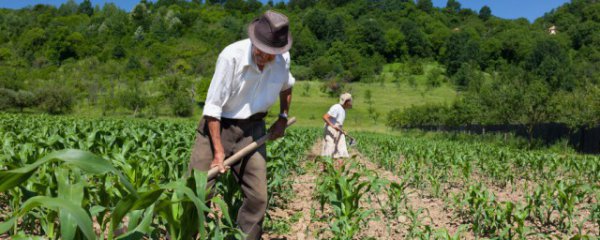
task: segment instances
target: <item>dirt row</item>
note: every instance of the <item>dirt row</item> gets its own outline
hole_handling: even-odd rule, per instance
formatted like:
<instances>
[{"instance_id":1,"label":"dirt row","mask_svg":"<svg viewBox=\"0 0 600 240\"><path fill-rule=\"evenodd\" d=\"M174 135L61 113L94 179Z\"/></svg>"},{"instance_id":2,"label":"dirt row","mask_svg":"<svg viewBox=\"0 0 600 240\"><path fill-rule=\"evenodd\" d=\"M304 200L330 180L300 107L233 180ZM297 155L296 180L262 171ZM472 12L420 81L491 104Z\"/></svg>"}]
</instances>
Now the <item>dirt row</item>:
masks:
<instances>
[{"instance_id":1,"label":"dirt row","mask_svg":"<svg viewBox=\"0 0 600 240\"><path fill-rule=\"evenodd\" d=\"M319 142L314 145L308 158L303 164L306 170L305 174L294 176L294 186L295 197L288 205L288 209L273 209L268 212L275 221L295 218L292 216L300 216L298 220L290 223L291 227L288 233L280 235L265 233L262 239L318 239L331 237L327 230L328 224L318 219L324 219L329 211L325 209L322 213L318 201L314 199L314 191L319 169L314 162L321 149L321 143ZM362 201L360 206L375 210L371 215L366 225L356 237L358 239L370 238L381 239L403 239L407 237L408 229L412 222L409 216L402 214L394 219L389 219L382 208L387 205L387 193L383 191L371 196L372 202ZM445 207L444 202L438 199L425 197L416 190L408 188L407 206L413 210L422 209L428 209L420 213L418 217L422 223L430 226L435 229L446 229L453 235L460 225L458 220L452 219L453 213ZM399 183L400 179L392 173L378 167L361 156L356 150L352 149L351 153L354 157L347 160L356 162L362 168L377 172L379 177L389 181ZM469 239L474 239L471 233Z\"/></svg>"},{"instance_id":2,"label":"dirt row","mask_svg":"<svg viewBox=\"0 0 600 240\"><path fill-rule=\"evenodd\" d=\"M454 235L464 223L458 218L456 210L451 208L449 203L439 198L430 197L428 192L407 187L407 202L404 213L393 219L388 218L384 210L387 204L387 195L385 191L369 196L371 201L362 201L360 206L374 210L365 226L355 238L360 239L370 238L381 239L406 239L413 222L408 210L414 211L422 209L421 213L417 217L421 223L421 230L426 224L436 232L446 229L450 235ZM291 229L286 233L281 235L265 233L262 239L319 239L331 237L328 228L328 223L324 221L327 217L329 210L320 211L320 205L314 197L315 186L320 170L315 161L321 150L321 143L317 142L311 150L306 161L302 163L305 170L305 174L293 176L294 182L293 187L296 198L289 202L287 209L273 209L268 212L275 221L287 221ZM512 185L501 188L488 183L484 177L479 178L496 196L498 202L511 201L521 204L525 204L525 193L533 188L533 184L518 180ZM357 163L360 172L364 169L377 173L378 177L391 182L401 183L401 179L393 173L379 167L361 155L358 151L351 149L350 151L353 158L347 160L348 164ZM442 194L449 197L464 190L464 182L454 184L446 184ZM588 221L584 226L584 232L593 236L598 236L598 229L594 224ZM466 227L462 227L461 234L461 239L476 239L475 235ZM551 233L557 236L568 237L553 229L546 229L546 233ZM589 215L589 211L583 209L578 211L579 219ZM528 223L529 227L533 227L533 223Z\"/></svg>"}]
</instances>

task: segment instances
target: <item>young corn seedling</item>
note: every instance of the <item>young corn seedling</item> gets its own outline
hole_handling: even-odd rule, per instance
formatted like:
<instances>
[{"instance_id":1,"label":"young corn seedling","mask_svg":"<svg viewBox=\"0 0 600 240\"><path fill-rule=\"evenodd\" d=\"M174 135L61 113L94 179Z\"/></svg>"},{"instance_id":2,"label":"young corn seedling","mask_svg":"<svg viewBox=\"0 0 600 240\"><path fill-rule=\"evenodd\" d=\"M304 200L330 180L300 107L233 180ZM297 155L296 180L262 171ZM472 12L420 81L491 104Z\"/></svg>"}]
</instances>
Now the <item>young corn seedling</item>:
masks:
<instances>
[{"instance_id":1,"label":"young corn seedling","mask_svg":"<svg viewBox=\"0 0 600 240\"><path fill-rule=\"evenodd\" d=\"M428 210L423 208L416 209L416 210L411 207L408 207L406 212L409 222L405 224L408 228L407 238L412 239L430 239L434 233L431 225L422 223L428 220L431 224L433 221L431 217Z\"/></svg>"},{"instance_id":2,"label":"young corn seedling","mask_svg":"<svg viewBox=\"0 0 600 240\"><path fill-rule=\"evenodd\" d=\"M386 216L390 219L394 219L401 215L402 209L406 208L407 201L408 197L407 189L408 185L406 181L399 182L401 183L392 182L387 192L388 200L386 206L388 210Z\"/></svg>"},{"instance_id":3,"label":"young corn seedling","mask_svg":"<svg viewBox=\"0 0 600 240\"><path fill-rule=\"evenodd\" d=\"M371 209L364 209L360 207L360 199L371 190L371 186L369 182L360 180L360 174L356 173L351 173L347 167L343 165L337 170L330 158L324 159L325 168L317 185L317 194L322 210L325 204L332 207L334 213L331 220L330 228L334 235L334 239L351 239L360 229L361 225L367 221L369 215L375 210Z\"/></svg>"}]
</instances>

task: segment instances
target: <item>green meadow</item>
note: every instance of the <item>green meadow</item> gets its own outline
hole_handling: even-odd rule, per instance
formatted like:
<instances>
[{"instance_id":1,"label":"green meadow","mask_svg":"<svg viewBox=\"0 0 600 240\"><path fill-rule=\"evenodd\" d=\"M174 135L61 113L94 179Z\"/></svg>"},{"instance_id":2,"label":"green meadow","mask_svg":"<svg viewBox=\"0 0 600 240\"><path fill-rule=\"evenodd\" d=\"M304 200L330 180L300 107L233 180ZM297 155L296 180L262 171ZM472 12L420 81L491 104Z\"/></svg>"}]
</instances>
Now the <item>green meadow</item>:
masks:
<instances>
[{"instance_id":1,"label":"green meadow","mask_svg":"<svg viewBox=\"0 0 600 240\"><path fill-rule=\"evenodd\" d=\"M390 130L385 126L387 115L390 111L397 108L401 109L415 105L421 105L427 103L451 103L458 94L450 83L444 80L438 87L429 87L427 83L427 76L434 69L440 69L439 64L423 64L423 74L416 75L405 73L401 68L402 64L388 64L384 66L382 73L369 82L354 82L344 84L342 92L348 92L352 94L354 102L353 109L348 110L345 126L350 131L361 131L384 132ZM294 87L293 97L290 115L296 117L298 126L317 127L323 126L322 117L332 105L337 103L339 96L330 94L324 91L326 81L318 80L302 81L298 80ZM73 116L81 116L98 117L102 116L101 110L96 107L90 106L83 100L74 109ZM123 108L117 108L110 116L127 117L133 115L130 110ZM202 107L195 107L193 116L183 119L197 122L202 116ZM269 113L268 121L273 121L279 111L278 101L271 109ZM166 106L159 110L162 114L157 118L168 119L180 119L167 114L169 110ZM367 96L370 92L371 97L370 104ZM400 75L393 73L400 70Z\"/></svg>"}]
</instances>

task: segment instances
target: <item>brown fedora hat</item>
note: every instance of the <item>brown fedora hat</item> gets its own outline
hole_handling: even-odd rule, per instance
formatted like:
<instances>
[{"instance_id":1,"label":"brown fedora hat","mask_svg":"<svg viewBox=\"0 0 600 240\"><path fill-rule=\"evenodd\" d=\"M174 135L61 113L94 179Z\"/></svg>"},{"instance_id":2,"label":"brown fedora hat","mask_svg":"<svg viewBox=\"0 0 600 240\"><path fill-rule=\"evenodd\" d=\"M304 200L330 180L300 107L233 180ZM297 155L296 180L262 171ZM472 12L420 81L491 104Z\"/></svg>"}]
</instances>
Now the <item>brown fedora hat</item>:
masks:
<instances>
[{"instance_id":1,"label":"brown fedora hat","mask_svg":"<svg viewBox=\"0 0 600 240\"><path fill-rule=\"evenodd\" d=\"M281 54L287 52L291 47L293 42L289 28L289 22L288 17L280 13L268 10L259 18L254 20L248 27L248 35L253 45L263 52L270 54Z\"/></svg>"}]
</instances>

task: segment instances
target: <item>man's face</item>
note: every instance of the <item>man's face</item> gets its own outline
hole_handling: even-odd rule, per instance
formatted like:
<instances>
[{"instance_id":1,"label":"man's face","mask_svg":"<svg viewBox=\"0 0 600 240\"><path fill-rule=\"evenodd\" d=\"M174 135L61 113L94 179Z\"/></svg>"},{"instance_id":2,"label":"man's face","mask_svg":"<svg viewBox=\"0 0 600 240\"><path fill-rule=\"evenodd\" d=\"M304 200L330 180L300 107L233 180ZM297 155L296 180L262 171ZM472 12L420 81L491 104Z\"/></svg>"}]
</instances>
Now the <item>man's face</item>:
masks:
<instances>
[{"instance_id":1,"label":"man's face","mask_svg":"<svg viewBox=\"0 0 600 240\"><path fill-rule=\"evenodd\" d=\"M344 103L344 107L347 109L352 109L353 106L352 101L353 100L349 100Z\"/></svg>"},{"instance_id":2,"label":"man's face","mask_svg":"<svg viewBox=\"0 0 600 240\"><path fill-rule=\"evenodd\" d=\"M257 47L253 46L252 49L253 59L257 65L259 65L263 66L274 60L275 57L276 56L271 54L265 53L259 50Z\"/></svg>"}]
</instances>

